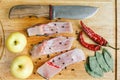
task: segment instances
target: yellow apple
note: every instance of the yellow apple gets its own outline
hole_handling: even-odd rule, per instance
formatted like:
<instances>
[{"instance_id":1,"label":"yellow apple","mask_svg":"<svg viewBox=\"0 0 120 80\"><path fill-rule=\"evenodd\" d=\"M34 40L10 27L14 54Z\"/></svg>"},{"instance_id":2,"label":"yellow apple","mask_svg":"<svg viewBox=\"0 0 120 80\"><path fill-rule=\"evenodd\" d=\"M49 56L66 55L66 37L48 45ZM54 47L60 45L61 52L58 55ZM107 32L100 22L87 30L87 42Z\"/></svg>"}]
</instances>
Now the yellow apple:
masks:
<instances>
[{"instance_id":1,"label":"yellow apple","mask_svg":"<svg viewBox=\"0 0 120 80\"><path fill-rule=\"evenodd\" d=\"M11 65L11 72L13 76L17 78L24 79L28 77L32 74L33 70L33 66L34 68L33 63L30 57L28 56L22 55L24 56L19 56L14 59Z\"/></svg>"},{"instance_id":2,"label":"yellow apple","mask_svg":"<svg viewBox=\"0 0 120 80\"><path fill-rule=\"evenodd\" d=\"M27 43L27 39L26 39L25 35L19 32L14 32L10 34L6 40L6 46L8 50L14 53L17 53L22 52L25 47Z\"/></svg>"}]
</instances>

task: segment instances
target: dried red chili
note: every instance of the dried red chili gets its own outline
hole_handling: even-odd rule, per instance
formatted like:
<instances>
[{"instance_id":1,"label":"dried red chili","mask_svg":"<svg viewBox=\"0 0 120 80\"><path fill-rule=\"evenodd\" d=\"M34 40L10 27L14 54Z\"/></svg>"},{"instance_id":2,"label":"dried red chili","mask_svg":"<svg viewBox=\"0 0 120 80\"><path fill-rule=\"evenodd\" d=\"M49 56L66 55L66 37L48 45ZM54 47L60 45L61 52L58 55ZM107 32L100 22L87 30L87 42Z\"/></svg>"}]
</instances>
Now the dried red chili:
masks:
<instances>
[{"instance_id":1,"label":"dried red chili","mask_svg":"<svg viewBox=\"0 0 120 80\"><path fill-rule=\"evenodd\" d=\"M95 51L100 50L101 46L100 45L90 44L85 42L82 35L82 30L79 34L79 41L82 45L83 46L90 50L91 50Z\"/></svg>"},{"instance_id":2,"label":"dried red chili","mask_svg":"<svg viewBox=\"0 0 120 80\"><path fill-rule=\"evenodd\" d=\"M98 44L102 46L106 46L110 47L114 49L118 49L120 48L115 48L109 45L107 41L108 40L106 40L102 37L94 32L93 30L88 27L81 21L80 23L84 32L94 41Z\"/></svg>"}]
</instances>

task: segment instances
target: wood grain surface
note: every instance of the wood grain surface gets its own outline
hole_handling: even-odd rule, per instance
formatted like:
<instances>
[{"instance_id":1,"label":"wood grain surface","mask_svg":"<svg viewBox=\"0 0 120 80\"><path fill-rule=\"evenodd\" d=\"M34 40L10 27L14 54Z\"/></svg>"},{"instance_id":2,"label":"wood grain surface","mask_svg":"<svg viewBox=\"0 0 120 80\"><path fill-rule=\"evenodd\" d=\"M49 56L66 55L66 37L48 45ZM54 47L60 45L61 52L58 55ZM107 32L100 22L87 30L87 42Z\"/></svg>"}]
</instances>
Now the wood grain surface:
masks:
<instances>
[{"instance_id":1,"label":"wood grain surface","mask_svg":"<svg viewBox=\"0 0 120 80\"><path fill-rule=\"evenodd\" d=\"M41 42L46 39L49 39L49 37L42 36L40 37L28 37L26 33L26 29L31 26L37 23L47 23L53 21L67 21L71 22L74 30L74 33L72 34L62 34L60 35L67 36L72 36L76 38L77 38L76 31L78 32L81 31L79 23L80 20L59 19L53 20L49 20L43 17L41 18L32 18L14 19L9 19L8 16L10 8L15 5L22 4L36 4L47 5L51 4L56 5L86 5L99 7L99 11L92 17L88 19L84 19L83 21L88 25L97 33L104 37L106 39L107 39L110 45L115 46L116 40L115 33L116 35L115 29L116 31L115 20L115 2L112 0L91 0L91 2L89 2L89 0L66 0L67 1L61 0L39 0L41 1L35 0L1 0L0 3L0 19L4 27L5 33L5 39L6 39L8 35L12 32L18 31L23 33L26 35L28 42L28 43L26 47L22 53L18 54L14 54L10 52L5 48L5 53L2 59L1 61L0 59L0 79L3 80L20 80L13 77L10 72L10 66L12 61L16 56L23 55L29 55L29 51L31 48L32 47L31 44L36 44L39 42ZM52 78L50 79L53 80L95 80L115 80L116 75L116 70L119 70L117 73L120 74L119 69L118 68L120 67L119 65L117 69L117 64L114 64L114 71L115 72L109 72L104 74L104 77L97 79L92 77L87 74L84 68L84 63L86 62L78 62L80 63L76 63L67 67L67 69L64 69L59 73ZM33 59L34 65L34 70L32 75L25 80L44 80L43 78L36 73L36 69L44 63L44 62L57 55L61 53L58 53L50 55L50 58L46 58L48 57L46 55L39 58L41 59ZM86 56L90 56L94 55L94 52L87 49L81 46L77 40L75 40L72 48L77 47L83 50ZM114 63L119 56L120 55L117 55L114 49L108 48L108 49L112 54L114 59ZM90 43L95 43L89 39L85 34L84 36L85 40ZM118 31L120 32L120 30L118 27ZM118 39L118 43L120 44L120 42ZM59 36L57 35L52 35L55 36ZM120 18L118 18L119 22L120 20L119 20ZM118 37L119 40L120 38L120 37ZM118 34L119 36L120 36L120 34ZM116 57L115 57L116 55L118 56ZM118 24L119 25L120 27L120 24ZM118 47L120 46L119 44ZM119 77L118 80L120 79ZM120 64L119 62L118 64Z\"/></svg>"}]
</instances>

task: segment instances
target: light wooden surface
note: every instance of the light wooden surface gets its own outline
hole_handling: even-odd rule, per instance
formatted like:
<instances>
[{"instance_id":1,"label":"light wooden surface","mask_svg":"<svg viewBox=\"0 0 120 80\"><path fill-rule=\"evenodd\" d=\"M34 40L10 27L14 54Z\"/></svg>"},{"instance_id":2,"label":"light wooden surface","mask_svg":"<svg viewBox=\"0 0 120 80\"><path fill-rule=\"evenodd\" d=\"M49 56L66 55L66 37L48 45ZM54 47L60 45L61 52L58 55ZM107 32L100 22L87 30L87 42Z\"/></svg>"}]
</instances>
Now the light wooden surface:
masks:
<instances>
[{"instance_id":1,"label":"light wooden surface","mask_svg":"<svg viewBox=\"0 0 120 80\"><path fill-rule=\"evenodd\" d=\"M27 37L27 35L25 31L27 28L37 23L46 23L51 21L45 18L41 18L37 19L36 18L12 19L8 19L8 16L9 10L12 6L20 4L42 4L47 5L51 4L56 5L87 5L99 7L99 10L96 15L88 19L83 20L87 25L91 26L91 27L94 31L102 36L106 39L107 39L110 44L110 45L115 46L115 14L114 12L115 8L114 1L110 0L92 0L90 3L89 0L85 0L79 1L81 0L77 0L71 1L73 0L66 0L64 3L64 0L59 0L61 1L55 0L49 0L51 1L45 0L39 0L41 1L35 0L37 1L29 0L1 0L0 5L0 19L2 22L4 27L6 39L11 32L19 31L25 34L27 38L28 42L27 46L26 47L22 53L18 54L14 54L5 49L5 53L1 61L0 62L0 79L3 80L18 80L11 75L10 70L10 65L12 61L16 56L23 55L29 55L29 51L31 47L31 44L34 44L39 42L45 39L49 39L46 37ZM87 74L84 68L84 62L81 62L74 64L67 67L67 69L65 69L60 72L61 74L62 75L58 74L56 75L50 80L56 80L63 79L68 80L66 79L75 80L115 80L115 72L116 74L115 67L116 69L117 65L115 65L114 72L105 73L103 78L98 79L94 78L93 78ZM56 54L54 54L50 55L50 58L45 57L47 56L43 56L42 55L41 60L35 59L37 60L33 60L35 68L34 67L34 72L36 72L37 67L38 67L48 60L54 56L60 54L58 53ZM72 35L72 36L77 37L76 33L75 35L76 30L78 31L82 30L78 27L80 27L79 22L81 20L74 20L62 19L57 21L67 21L71 22L73 26L74 32ZM78 41L75 41L73 45L73 47L77 47L82 49L85 53L87 58L88 55L94 55L94 52L86 49L79 44ZM30 77L25 80L44 80L42 77L37 74L35 74L33 73ZM108 48L108 49L112 54L115 62L115 50ZM88 42L93 43L88 37L84 35L85 40ZM66 34L63 36L71 36L67 34ZM73 71L71 71L71 69L76 69ZM55 21L57 20L52 20ZM119 74L119 71L118 72Z\"/></svg>"}]
</instances>

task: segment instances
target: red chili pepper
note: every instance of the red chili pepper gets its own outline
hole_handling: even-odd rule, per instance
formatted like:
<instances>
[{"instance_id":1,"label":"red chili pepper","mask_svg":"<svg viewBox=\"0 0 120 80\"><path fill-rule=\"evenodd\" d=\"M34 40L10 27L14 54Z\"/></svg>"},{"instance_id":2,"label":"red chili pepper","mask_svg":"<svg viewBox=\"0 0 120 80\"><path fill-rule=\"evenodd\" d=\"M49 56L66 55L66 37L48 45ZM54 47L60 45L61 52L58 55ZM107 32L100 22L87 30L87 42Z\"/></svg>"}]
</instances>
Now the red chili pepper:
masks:
<instances>
[{"instance_id":1,"label":"red chili pepper","mask_svg":"<svg viewBox=\"0 0 120 80\"><path fill-rule=\"evenodd\" d=\"M94 41L100 45L104 46L103 45L105 46L108 42L104 39L104 38L97 34L92 30L88 27L81 21L81 24L82 28L87 35Z\"/></svg>"},{"instance_id":2,"label":"red chili pepper","mask_svg":"<svg viewBox=\"0 0 120 80\"><path fill-rule=\"evenodd\" d=\"M100 50L101 46L100 45L90 44L85 42L82 35L82 30L79 34L79 41L82 45L83 46L90 50L91 50L95 51Z\"/></svg>"},{"instance_id":3,"label":"red chili pepper","mask_svg":"<svg viewBox=\"0 0 120 80\"><path fill-rule=\"evenodd\" d=\"M114 49L118 49L120 48L115 48L109 45L107 41L108 40L106 40L102 37L94 32L93 30L88 27L81 21L82 22L80 22L83 30L91 39L97 43L102 46L106 46L110 47Z\"/></svg>"}]
</instances>

